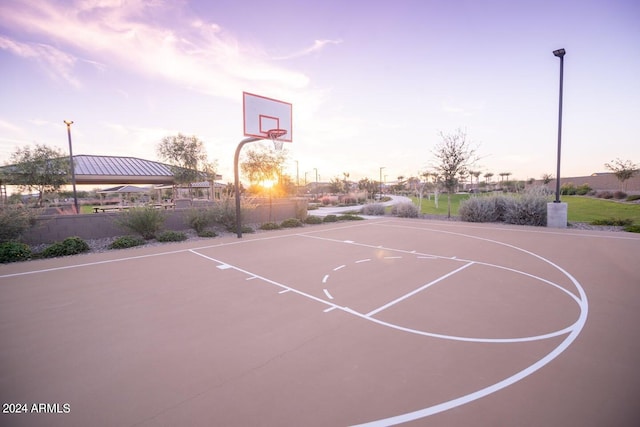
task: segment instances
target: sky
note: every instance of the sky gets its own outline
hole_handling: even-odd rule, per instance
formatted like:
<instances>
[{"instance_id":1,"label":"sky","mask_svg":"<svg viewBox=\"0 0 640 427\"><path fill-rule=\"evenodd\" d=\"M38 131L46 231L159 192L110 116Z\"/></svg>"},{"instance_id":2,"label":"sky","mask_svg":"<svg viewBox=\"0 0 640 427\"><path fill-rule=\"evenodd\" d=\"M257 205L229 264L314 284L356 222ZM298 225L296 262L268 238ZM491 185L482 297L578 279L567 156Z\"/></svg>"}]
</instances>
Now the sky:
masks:
<instances>
[{"instance_id":1,"label":"sky","mask_svg":"<svg viewBox=\"0 0 640 427\"><path fill-rule=\"evenodd\" d=\"M204 142L209 159L216 162L225 182L233 182L233 152L244 137L242 95L244 91L288 102L293 105L293 143L284 143L289 157L285 170L294 179L328 181L347 172L352 180L367 178L392 182L400 176L415 176L434 167L434 148L444 135L463 130L480 158L473 168L484 173L511 173L510 179L540 178L556 172L560 60L553 55L553 50L565 48L561 177L582 176L607 170L603 164L617 158L640 163L640 3L636 0L523 1L429 0L214 0L1 0L0 11L0 163L5 164L20 146L42 144L69 152L65 120L75 121L71 128L74 154L129 156L158 161L157 147L163 137L179 134L194 135Z\"/></svg>"}]
</instances>

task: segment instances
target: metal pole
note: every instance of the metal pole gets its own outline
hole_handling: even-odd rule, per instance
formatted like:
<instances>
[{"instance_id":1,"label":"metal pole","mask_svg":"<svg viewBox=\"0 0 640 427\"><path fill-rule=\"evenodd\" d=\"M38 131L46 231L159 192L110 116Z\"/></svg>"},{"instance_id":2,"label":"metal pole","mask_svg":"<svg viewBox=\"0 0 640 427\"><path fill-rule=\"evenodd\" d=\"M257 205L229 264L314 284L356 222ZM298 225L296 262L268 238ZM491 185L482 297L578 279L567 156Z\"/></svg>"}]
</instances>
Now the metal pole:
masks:
<instances>
[{"instance_id":1,"label":"metal pole","mask_svg":"<svg viewBox=\"0 0 640 427\"><path fill-rule=\"evenodd\" d=\"M236 227L237 237L240 238L242 237L242 231L241 208L240 194L239 181L239 171L238 167L240 151L243 146L248 143L257 141L262 138L249 137L242 140L237 147L234 158L234 173L235 187L236 219Z\"/></svg>"},{"instance_id":2,"label":"metal pole","mask_svg":"<svg viewBox=\"0 0 640 427\"><path fill-rule=\"evenodd\" d=\"M554 54L560 58L560 68L559 91L559 105L558 128L557 156L556 188L556 197L554 203L560 203L560 175L561 153L561 144L562 122L563 93L563 64L565 52L563 48L559 51L555 51Z\"/></svg>"},{"instance_id":3,"label":"metal pole","mask_svg":"<svg viewBox=\"0 0 640 427\"><path fill-rule=\"evenodd\" d=\"M77 214L79 213L77 196L76 185L75 170L73 157L72 146L71 134L70 127L75 122L71 121L63 120L67 127L68 138L69 148L69 153L71 173L72 181L73 192L75 213Z\"/></svg>"},{"instance_id":4,"label":"metal pole","mask_svg":"<svg viewBox=\"0 0 640 427\"><path fill-rule=\"evenodd\" d=\"M380 175L380 201L382 198L382 170L386 168L384 167L380 167L379 171Z\"/></svg>"}]
</instances>

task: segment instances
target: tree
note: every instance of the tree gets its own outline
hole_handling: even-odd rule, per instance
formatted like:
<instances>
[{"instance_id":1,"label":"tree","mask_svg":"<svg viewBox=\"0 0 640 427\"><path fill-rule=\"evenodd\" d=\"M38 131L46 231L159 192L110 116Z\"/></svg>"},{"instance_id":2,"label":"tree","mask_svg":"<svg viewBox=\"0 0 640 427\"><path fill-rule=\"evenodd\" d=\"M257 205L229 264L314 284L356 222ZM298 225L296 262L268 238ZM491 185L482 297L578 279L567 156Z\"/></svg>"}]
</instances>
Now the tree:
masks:
<instances>
[{"instance_id":1,"label":"tree","mask_svg":"<svg viewBox=\"0 0 640 427\"><path fill-rule=\"evenodd\" d=\"M488 184L491 180L491 179L494 175L493 173L489 172L488 172L483 175L484 179L485 177L485 182Z\"/></svg>"},{"instance_id":2,"label":"tree","mask_svg":"<svg viewBox=\"0 0 640 427\"><path fill-rule=\"evenodd\" d=\"M545 185L549 184L554 178L552 174L546 173L542 175L542 180L544 184Z\"/></svg>"},{"instance_id":3,"label":"tree","mask_svg":"<svg viewBox=\"0 0 640 427\"><path fill-rule=\"evenodd\" d=\"M164 137L157 148L157 153L162 160L168 162L174 175L175 182L179 184L188 184L191 195L191 183L201 181L208 180L215 176L215 163L208 163L207 154L203 142L195 136L188 136L178 133L177 135Z\"/></svg>"},{"instance_id":4,"label":"tree","mask_svg":"<svg viewBox=\"0 0 640 427\"><path fill-rule=\"evenodd\" d=\"M373 197L374 193L375 194L379 187L379 183L375 181L370 180L367 178L362 178L358 183L358 188L359 190L363 190L367 192L367 196L368 198L370 194L373 199Z\"/></svg>"},{"instance_id":5,"label":"tree","mask_svg":"<svg viewBox=\"0 0 640 427\"><path fill-rule=\"evenodd\" d=\"M618 158L610 163L605 163L605 167L613 172L621 184L621 188L623 191L626 190L626 185L625 181L633 177L638 171L638 166L628 159L624 161Z\"/></svg>"},{"instance_id":6,"label":"tree","mask_svg":"<svg viewBox=\"0 0 640 427\"><path fill-rule=\"evenodd\" d=\"M70 182L70 164L69 159L61 150L37 144L33 147L27 146L16 150L11 156L11 165L4 168L2 180L11 185L17 185L21 192L25 190L30 191L35 189L39 194L37 205L42 206L44 194L47 192L56 191L66 184Z\"/></svg>"},{"instance_id":7,"label":"tree","mask_svg":"<svg viewBox=\"0 0 640 427\"><path fill-rule=\"evenodd\" d=\"M283 150L277 151L269 149L262 145L257 145L245 152L241 166L242 173L247 177L252 184L259 183L263 183L266 181L276 182L280 179L283 166L287 159L287 152Z\"/></svg>"},{"instance_id":8,"label":"tree","mask_svg":"<svg viewBox=\"0 0 640 427\"><path fill-rule=\"evenodd\" d=\"M468 139L465 131L458 129L456 132L449 134L440 133L441 141L437 144L432 152L435 158L434 167L437 174L441 176L443 184L448 193L448 218L451 218L451 203L450 194L454 192L458 182L458 176L467 174L470 166L474 164L477 160L476 150Z\"/></svg>"}]
</instances>

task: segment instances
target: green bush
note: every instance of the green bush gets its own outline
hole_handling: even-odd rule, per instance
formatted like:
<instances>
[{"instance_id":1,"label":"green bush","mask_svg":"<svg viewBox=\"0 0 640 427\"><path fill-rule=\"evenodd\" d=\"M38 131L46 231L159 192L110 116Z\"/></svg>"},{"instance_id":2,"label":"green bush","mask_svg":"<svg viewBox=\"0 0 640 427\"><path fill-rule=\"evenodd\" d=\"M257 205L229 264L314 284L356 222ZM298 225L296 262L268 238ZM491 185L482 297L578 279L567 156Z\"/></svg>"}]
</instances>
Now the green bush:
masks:
<instances>
[{"instance_id":1,"label":"green bush","mask_svg":"<svg viewBox=\"0 0 640 427\"><path fill-rule=\"evenodd\" d=\"M305 223L308 224L319 224L323 222L323 221L322 217L315 216L311 215L310 215L305 219Z\"/></svg>"},{"instance_id":2,"label":"green bush","mask_svg":"<svg viewBox=\"0 0 640 427\"><path fill-rule=\"evenodd\" d=\"M589 185L585 183L580 186L576 188L576 195L585 195L589 194L592 190L592 189Z\"/></svg>"},{"instance_id":3,"label":"green bush","mask_svg":"<svg viewBox=\"0 0 640 427\"><path fill-rule=\"evenodd\" d=\"M350 213L346 213L341 215L340 215L336 218L340 221L347 220L345 221L360 220L364 220L364 218L358 215Z\"/></svg>"},{"instance_id":4,"label":"green bush","mask_svg":"<svg viewBox=\"0 0 640 427\"><path fill-rule=\"evenodd\" d=\"M577 191L576 186L572 183L566 183L561 185L560 190L561 195L576 195Z\"/></svg>"},{"instance_id":5,"label":"green bush","mask_svg":"<svg viewBox=\"0 0 640 427\"><path fill-rule=\"evenodd\" d=\"M404 203L400 203L393 206L391 210L391 214L399 217L410 218L418 218L418 210L417 206L410 202L406 202Z\"/></svg>"},{"instance_id":6,"label":"green bush","mask_svg":"<svg viewBox=\"0 0 640 427\"><path fill-rule=\"evenodd\" d=\"M608 226L629 226L633 224L633 220L629 219L619 218L607 218L603 219L598 219L591 222L591 225Z\"/></svg>"},{"instance_id":7,"label":"green bush","mask_svg":"<svg viewBox=\"0 0 640 427\"><path fill-rule=\"evenodd\" d=\"M27 230L35 224L36 212L35 210L16 205L7 205L7 206L0 208L0 242L10 241L18 238Z\"/></svg>"},{"instance_id":8,"label":"green bush","mask_svg":"<svg viewBox=\"0 0 640 427\"><path fill-rule=\"evenodd\" d=\"M38 255L43 258L49 258L79 254L90 250L89 245L85 241L78 237L69 237L60 242L56 242L48 246L40 253Z\"/></svg>"},{"instance_id":9,"label":"green bush","mask_svg":"<svg viewBox=\"0 0 640 427\"><path fill-rule=\"evenodd\" d=\"M208 229L197 233L197 236L200 237L207 238L216 237L217 235L217 233L215 231Z\"/></svg>"},{"instance_id":10,"label":"green bush","mask_svg":"<svg viewBox=\"0 0 640 427\"><path fill-rule=\"evenodd\" d=\"M323 222L328 222L326 223L333 222L337 222L338 220L337 216L333 214L328 214L330 215L326 215L323 219Z\"/></svg>"},{"instance_id":11,"label":"green bush","mask_svg":"<svg viewBox=\"0 0 640 427\"><path fill-rule=\"evenodd\" d=\"M640 194L633 194L635 195L631 195L627 196L626 201L630 202L633 201L640 200Z\"/></svg>"},{"instance_id":12,"label":"green bush","mask_svg":"<svg viewBox=\"0 0 640 427\"><path fill-rule=\"evenodd\" d=\"M372 203L366 205L362 207L361 213L365 215L368 215L381 216L385 215L385 208L383 204L379 203Z\"/></svg>"},{"instance_id":13,"label":"green bush","mask_svg":"<svg viewBox=\"0 0 640 427\"><path fill-rule=\"evenodd\" d=\"M138 208L132 208L120 214L116 222L122 227L132 232L140 234L144 239L149 240L155 237L164 223L165 219L164 211L150 207L142 207Z\"/></svg>"},{"instance_id":14,"label":"green bush","mask_svg":"<svg viewBox=\"0 0 640 427\"><path fill-rule=\"evenodd\" d=\"M162 242L174 242L183 241L187 239L187 237L185 233L176 231L168 230L159 234L156 238L157 241Z\"/></svg>"},{"instance_id":15,"label":"green bush","mask_svg":"<svg viewBox=\"0 0 640 427\"><path fill-rule=\"evenodd\" d=\"M185 213L185 223L191 228L195 230L197 234L202 232L216 222L216 212L214 209L202 208L189 208Z\"/></svg>"},{"instance_id":16,"label":"green bush","mask_svg":"<svg viewBox=\"0 0 640 427\"><path fill-rule=\"evenodd\" d=\"M303 225L302 221L296 218L290 218L281 222L280 226L284 228L291 228L302 227Z\"/></svg>"},{"instance_id":17,"label":"green bush","mask_svg":"<svg viewBox=\"0 0 640 427\"><path fill-rule=\"evenodd\" d=\"M260 226L260 229L265 230L276 230L282 228L276 223L272 222L268 222L263 224Z\"/></svg>"},{"instance_id":18,"label":"green bush","mask_svg":"<svg viewBox=\"0 0 640 427\"><path fill-rule=\"evenodd\" d=\"M0 263L7 263L27 260L30 259L32 254L29 246L23 243L14 241L9 241L0 243Z\"/></svg>"},{"instance_id":19,"label":"green bush","mask_svg":"<svg viewBox=\"0 0 640 427\"><path fill-rule=\"evenodd\" d=\"M110 249L121 249L133 247L146 244L146 241L142 237L138 236L121 236L114 240L109 246Z\"/></svg>"},{"instance_id":20,"label":"green bush","mask_svg":"<svg viewBox=\"0 0 640 427\"><path fill-rule=\"evenodd\" d=\"M628 225L623 228L624 230L624 231L636 233L640 233L640 225L636 224L637 225Z\"/></svg>"}]
</instances>

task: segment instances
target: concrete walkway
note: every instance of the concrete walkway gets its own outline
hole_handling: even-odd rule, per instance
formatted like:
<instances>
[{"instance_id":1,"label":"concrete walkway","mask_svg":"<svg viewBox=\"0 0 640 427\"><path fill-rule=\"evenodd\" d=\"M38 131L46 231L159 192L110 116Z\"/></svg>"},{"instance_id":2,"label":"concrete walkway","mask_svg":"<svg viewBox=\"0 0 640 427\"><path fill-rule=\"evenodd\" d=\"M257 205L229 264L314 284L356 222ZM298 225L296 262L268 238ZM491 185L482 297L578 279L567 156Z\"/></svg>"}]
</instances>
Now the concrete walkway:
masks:
<instances>
[{"instance_id":1,"label":"concrete walkway","mask_svg":"<svg viewBox=\"0 0 640 427\"><path fill-rule=\"evenodd\" d=\"M343 214L347 212L357 212L361 210L364 205L354 205L352 206L325 206L318 208L320 209L310 211L310 215L319 216L323 217L331 214L338 215ZM391 200L381 203L382 205L387 206L392 206L396 204L402 203L411 202L411 198L403 196L389 195ZM378 218L375 216L364 216L370 218Z\"/></svg>"}]
</instances>

